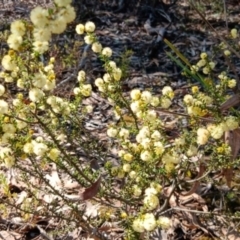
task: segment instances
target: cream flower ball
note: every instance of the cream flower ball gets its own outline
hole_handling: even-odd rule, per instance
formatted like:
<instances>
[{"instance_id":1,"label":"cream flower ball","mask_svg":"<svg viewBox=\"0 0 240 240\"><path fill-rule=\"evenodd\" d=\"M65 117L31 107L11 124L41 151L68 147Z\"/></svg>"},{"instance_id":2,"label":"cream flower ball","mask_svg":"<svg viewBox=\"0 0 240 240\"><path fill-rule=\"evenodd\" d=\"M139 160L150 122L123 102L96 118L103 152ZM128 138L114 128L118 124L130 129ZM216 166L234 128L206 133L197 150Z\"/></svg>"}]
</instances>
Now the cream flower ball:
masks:
<instances>
[{"instance_id":1,"label":"cream flower ball","mask_svg":"<svg viewBox=\"0 0 240 240\"><path fill-rule=\"evenodd\" d=\"M42 8L42 7L39 6L35 8L31 11L30 16L30 18L33 24L38 27L41 28L45 27L49 22L48 17L48 12L47 10Z\"/></svg>"},{"instance_id":2,"label":"cream flower ball","mask_svg":"<svg viewBox=\"0 0 240 240\"><path fill-rule=\"evenodd\" d=\"M112 49L108 47L104 47L106 48L103 48L102 53L102 55L110 58L112 55Z\"/></svg>"},{"instance_id":3,"label":"cream flower ball","mask_svg":"<svg viewBox=\"0 0 240 240\"><path fill-rule=\"evenodd\" d=\"M165 109L167 109L171 106L172 102L169 98L163 98L161 101L161 107Z\"/></svg>"},{"instance_id":4,"label":"cream flower ball","mask_svg":"<svg viewBox=\"0 0 240 240\"><path fill-rule=\"evenodd\" d=\"M77 33L77 34L82 35L83 34L85 30L85 26L82 24L78 24L75 29Z\"/></svg>"},{"instance_id":5,"label":"cream flower ball","mask_svg":"<svg viewBox=\"0 0 240 240\"><path fill-rule=\"evenodd\" d=\"M46 41L40 42L42 41L35 41L33 44L33 50L41 54L47 51L49 46L49 43Z\"/></svg>"},{"instance_id":6,"label":"cream flower ball","mask_svg":"<svg viewBox=\"0 0 240 240\"><path fill-rule=\"evenodd\" d=\"M78 75L77 80L80 82L84 82L86 77L86 75L85 71L82 70L78 72Z\"/></svg>"},{"instance_id":7,"label":"cream flower ball","mask_svg":"<svg viewBox=\"0 0 240 240\"><path fill-rule=\"evenodd\" d=\"M152 155L150 151L146 150L144 151L142 151L140 155L141 160L145 161L149 161L152 160Z\"/></svg>"},{"instance_id":8,"label":"cream flower ball","mask_svg":"<svg viewBox=\"0 0 240 240\"><path fill-rule=\"evenodd\" d=\"M101 52L102 48L102 47L101 43L97 42L94 42L92 45L92 51L96 53L97 53Z\"/></svg>"},{"instance_id":9,"label":"cream flower ball","mask_svg":"<svg viewBox=\"0 0 240 240\"><path fill-rule=\"evenodd\" d=\"M171 219L167 217L163 216L161 216L161 218L160 216L157 222L157 223L162 229L166 229L170 228L171 224Z\"/></svg>"},{"instance_id":10,"label":"cream flower ball","mask_svg":"<svg viewBox=\"0 0 240 240\"><path fill-rule=\"evenodd\" d=\"M91 44L93 43L93 38L90 36L88 35L84 37L84 39L85 43L90 45Z\"/></svg>"},{"instance_id":11,"label":"cream flower ball","mask_svg":"<svg viewBox=\"0 0 240 240\"><path fill-rule=\"evenodd\" d=\"M133 89L130 94L132 100L139 100L141 97L141 91L138 89Z\"/></svg>"},{"instance_id":12,"label":"cream flower ball","mask_svg":"<svg viewBox=\"0 0 240 240\"><path fill-rule=\"evenodd\" d=\"M118 132L119 131L115 128L111 127L107 130L107 135L112 138L116 137L116 136Z\"/></svg>"},{"instance_id":13,"label":"cream flower ball","mask_svg":"<svg viewBox=\"0 0 240 240\"><path fill-rule=\"evenodd\" d=\"M143 226L146 231L152 231L157 227L157 223L155 218L153 214L154 213L147 213L144 215Z\"/></svg>"},{"instance_id":14,"label":"cream flower ball","mask_svg":"<svg viewBox=\"0 0 240 240\"><path fill-rule=\"evenodd\" d=\"M5 88L1 83L0 85L0 96L2 96L5 92Z\"/></svg>"},{"instance_id":15,"label":"cream flower ball","mask_svg":"<svg viewBox=\"0 0 240 240\"><path fill-rule=\"evenodd\" d=\"M93 22L89 21L85 24L85 31L89 33L90 33L94 32L95 28L95 24Z\"/></svg>"},{"instance_id":16,"label":"cream flower ball","mask_svg":"<svg viewBox=\"0 0 240 240\"><path fill-rule=\"evenodd\" d=\"M34 88L30 90L29 93L29 99L33 102L39 102L44 96L44 92L41 90L37 88Z\"/></svg>"},{"instance_id":17,"label":"cream flower ball","mask_svg":"<svg viewBox=\"0 0 240 240\"><path fill-rule=\"evenodd\" d=\"M8 37L7 42L9 47L15 50L18 50L23 41L22 36L14 34L12 34Z\"/></svg>"},{"instance_id":18,"label":"cream flower ball","mask_svg":"<svg viewBox=\"0 0 240 240\"><path fill-rule=\"evenodd\" d=\"M48 148L46 144L39 142L41 143L39 143L35 141L33 141L33 153L37 155L38 156L42 156L47 152Z\"/></svg>"},{"instance_id":19,"label":"cream flower ball","mask_svg":"<svg viewBox=\"0 0 240 240\"><path fill-rule=\"evenodd\" d=\"M138 218L134 220L132 224L132 227L134 231L139 232L141 233L145 231L144 225L143 224L143 220L139 218Z\"/></svg>"},{"instance_id":20,"label":"cream flower ball","mask_svg":"<svg viewBox=\"0 0 240 240\"><path fill-rule=\"evenodd\" d=\"M54 161L58 158L60 154L60 150L56 148L53 148L49 151L48 156L49 158Z\"/></svg>"},{"instance_id":21,"label":"cream flower ball","mask_svg":"<svg viewBox=\"0 0 240 240\"><path fill-rule=\"evenodd\" d=\"M4 55L4 57L2 59L2 66L3 66L5 70L12 71L17 67L15 63L14 63L12 58L10 58L12 57L8 55Z\"/></svg>"},{"instance_id":22,"label":"cream flower ball","mask_svg":"<svg viewBox=\"0 0 240 240\"><path fill-rule=\"evenodd\" d=\"M73 7L69 5L68 5L60 11L60 15L64 18L67 23L69 23L73 21L76 17L76 13L74 7Z\"/></svg>"},{"instance_id":23,"label":"cream flower ball","mask_svg":"<svg viewBox=\"0 0 240 240\"><path fill-rule=\"evenodd\" d=\"M144 205L148 210L152 210L156 208L157 208L157 207L159 204L159 200L157 196L153 194L149 194L147 195L146 195L143 201Z\"/></svg>"},{"instance_id":24,"label":"cream flower ball","mask_svg":"<svg viewBox=\"0 0 240 240\"><path fill-rule=\"evenodd\" d=\"M147 91L143 91L141 95L141 100L145 103L147 104L151 102L152 98L152 96L151 92Z\"/></svg>"},{"instance_id":25,"label":"cream flower ball","mask_svg":"<svg viewBox=\"0 0 240 240\"><path fill-rule=\"evenodd\" d=\"M11 24L11 28L10 26L11 32L12 33L16 35L22 36L24 35L26 30L25 25L21 20L15 20L17 21L13 21Z\"/></svg>"},{"instance_id":26,"label":"cream flower ball","mask_svg":"<svg viewBox=\"0 0 240 240\"><path fill-rule=\"evenodd\" d=\"M9 106L8 108L8 103L6 101L2 100L0 100L0 114L7 114L8 112Z\"/></svg>"},{"instance_id":27,"label":"cream flower ball","mask_svg":"<svg viewBox=\"0 0 240 240\"><path fill-rule=\"evenodd\" d=\"M50 28L52 33L56 34L60 34L64 32L67 26L67 22L65 18L61 16L58 17L54 20L50 22Z\"/></svg>"},{"instance_id":28,"label":"cream flower ball","mask_svg":"<svg viewBox=\"0 0 240 240\"><path fill-rule=\"evenodd\" d=\"M113 71L113 76L114 80L119 81L121 78L122 74L122 70L119 68L115 68Z\"/></svg>"},{"instance_id":29,"label":"cream flower ball","mask_svg":"<svg viewBox=\"0 0 240 240\"><path fill-rule=\"evenodd\" d=\"M209 138L210 134L208 130L204 128L199 128L197 131L197 142L199 145L203 145L206 144Z\"/></svg>"}]
</instances>

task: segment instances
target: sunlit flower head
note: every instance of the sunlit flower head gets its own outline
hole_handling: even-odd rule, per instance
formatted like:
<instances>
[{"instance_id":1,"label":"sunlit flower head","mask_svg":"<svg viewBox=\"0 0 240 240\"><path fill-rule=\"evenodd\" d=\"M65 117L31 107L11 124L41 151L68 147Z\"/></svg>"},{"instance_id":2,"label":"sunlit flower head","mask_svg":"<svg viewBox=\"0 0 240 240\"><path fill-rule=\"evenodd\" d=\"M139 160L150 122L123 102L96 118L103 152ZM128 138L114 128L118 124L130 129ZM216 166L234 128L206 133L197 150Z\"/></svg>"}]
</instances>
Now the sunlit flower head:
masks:
<instances>
[{"instance_id":1,"label":"sunlit flower head","mask_svg":"<svg viewBox=\"0 0 240 240\"><path fill-rule=\"evenodd\" d=\"M23 40L21 36L20 35L12 34L8 37L8 38L7 42L9 47L15 50L18 50L21 45Z\"/></svg>"},{"instance_id":2,"label":"sunlit flower head","mask_svg":"<svg viewBox=\"0 0 240 240\"><path fill-rule=\"evenodd\" d=\"M141 95L141 100L145 103L147 104L151 102L152 96L151 92L147 91L143 91Z\"/></svg>"},{"instance_id":3,"label":"sunlit flower head","mask_svg":"<svg viewBox=\"0 0 240 240\"><path fill-rule=\"evenodd\" d=\"M20 20L15 20L17 21L13 21L11 24L11 28L10 26L11 32L11 33L19 36L23 36L25 34L26 28L24 23Z\"/></svg>"},{"instance_id":4,"label":"sunlit flower head","mask_svg":"<svg viewBox=\"0 0 240 240\"><path fill-rule=\"evenodd\" d=\"M77 33L77 34L82 35L83 34L85 30L85 26L82 24L78 24L75 29Z\"/></svg>"},{"instance_id":5,"label":"sunlit flower head","mask_svg":"<svg viewBox=\"0 0 240 240\"><path fill-rule=\"evenodd\" d=\"M39 73L35 73L33 77L33 81L32 82L34 87L41 88L46 84L47 79L46 75L41 72L37 72Z\"/></svg>"},{"instance_id":6,"label":"sunlit flower head","mask_svg":"<svg viewBox=\"0 0 240 240\"><path fill-rule=\"evenodd\" d=\"M123 155L123 159L128 162L131 162L133 159L133 155L131 153L127 153Z\"/></svg>"},{"instance_id":7,"label":"sunlit flower head","mask_svg":"<svg viewBox=\"0 0 240 240\"><path fill-rule=\"evenodd\" d=\"M97 42L94 42L92 45L92 51L96 53L97 53L101 52L102 48L102 47L101 43Z\"/></svg>"},{"instance_id":8,"label":"sunlit flower head","mask_svg":"<svg viewBox=\"0 0 240 240\"><path fill-rule=\"evenodd\" d=\"M90 33L94 32L95 28L95 24L93 22L89 21L85 24L85 31Z\"/></svg>"},{"instance_id":9,"label":"sunlit flower head","mask_svg":"<svg viewBox=\"0 0 240 240\"><path fill-rule=\"evenodd\" d=\"M159 106L160 102L159 98L155 96L153 96L151 100L150 104L155 107Z\"/></svg>"},{"instance_id":10,"label":"sunlit flower head","mask_svg":"<svg viewBox=\"0 0 240 240\"><path fill-rule=\"evenodd\" d=\"M167 109L171 106L172 102L169 98L162 98L161 101L161 107L165 109Z\"/></svg>"},{"instance_id":11,"label":"sunlit flower head","mask_svg":"<svg viewBox=\"0 0 240 240\"><path fill-rule=\"evenodd\" d=\"M49 43L46 41L43 42L39 41L35 41L33 44L33 50L41 54L47 51L49 46Z\"/></svg>"},{"instance_id":12,"label":"sunlit flower head","mask_svg":"<svg viewBox=\"0 0 240 240\"><path fill-rule=\"evenodd\" d=\"M167 217L163 216L162 217L161 215L157 221L158 226L159 226L163 229L169 229L171 225L171 219Z\"/></svg>"},{"instance_id":13,"label":"sunlit flower head","mask_svg":"<svg viewBox=\"0 0 240 240\"><path fill-rule=\"evenodd\" d=\"M139 197L142 193L142 192L141 188L137 185L134 185L132 189L133 193L133 194L135 197Z\"/></svg>"},{"instance_id":14,"label":"sunlit flower head","mask_svg":"<svg viewBox=\"0 0 240 240\"><path fill-rule=\"evenodd\" d=\"M141 105L139 101L135 101L131 103L130 107L134 114L135 113L136 113L140 111L141 109Z\"/></svg>"},{"instance_id":15,"label":"sunlit flower head","mask_svg":"<svg viewBox=\"0 0 240 240\"><path fill-rule=\"evenodd\" d=\"M146 161L151 161L152 159L152 155L150 151L146 150L144 151L142 151L140 156L141 160Z\"/></svg>"},{"instance_id":16,"label":"sunlit flower head","mask_svg":"<svg viewBox=\"0 0 240 240\"><path fill-rule=\"evenodd\" d=\"M119 81L121 78L122 74L122 70L120 68L116 68L113 70L113 74L112 72L114 80Z\"/></svg>"},{"instance_id":17,"label":"sunlit flower head","mask_svg":"<svg viewBox=\"0 0 240 240\"><path fill-rule=\"evenodd\" d=\"M29 99L33 102L39 102L44 96L44 92L41 90L37 88L32 88L29 92Z\"/></svg>"},{"instance_id":18,"label":"sunlit flower head","mask_svg":"<svg viewBox=\"0 0 240 240\"><path fill-rule=\"evenodd\" d=\"M63 17L60 17L56 18L57 19L51 21L50 24L50 28L52 33L56 34L60 34L64 32L67 26L67 23L65 18Z\"/></svg>"},{"instance_id":19,"label":"sunlit flower head","mask_svg":"<svg viewBox=\"0 0 240 240\"><path fill-rule=\"evenodd\" d=\"M134 231L141 233L145 231L145 229L143 223L144 223L142 219L138 218L134 220L132 224L132 227Z\"/></svg>"},{"instance_id":20,"label":"sunlit flower head","mask_svg":"<svg viewBox=\"0 0 240 240\"><path fill-rule=\"evenodd\" d=\"M230 117L227 117L225 121L227 128L226 130L231 131L232 131L238 128L239 126L239 122L237 118L232 116L228 116Z\"/></svg>"},{"instance_id":21,"label":"sunlit flower head","mask_svg":"<svg viewBox=\"0 0 240 240\"><path fill-rule=\"evenodd\" d=\"M12 58L10 58L12 57L8 55L4 55L2 59L2 66L3 66L5 70L12 71L17 67Z\"/></svg>"},{"instance_id":22,"label":"sunlit flower head","mask_svg":"<svg viewBox=\"0 0 240 240\"><path fill-rule=\"evenodd\" d=\"M129 172L131 169L131 165L129 163L125 163L123 166L123 171L125 172Z\"/></svg>"},{"instance_id":23,"label":"sunlit flower head","mask_svg":"<svg viewBox=\"0 0 240 240\"><path fill-rule=\"evenodd\" d=\"M1 83L0 85L0 96L2 96L5 92L5 88Z\"/></svg>"},{"instance_id":24,"label":"sunlit flower head","mask_svg":"<svg viewBox=\"0 0 240 240\"><path fill-rule=\"evenodd\" d=\"M80 91L81 89L81 94L86 97L89 97L90 96L92 92L92 88L91 84L83 84L82 86L81 84Z\"/></svg>"},{"instance_id":25,"label":"sunlit flower head","mask_svg":"<svg viewBox=\"0 0 240 240\"><path fill-rule=\"evenodd\" d=\"M145 191L145 196L152 195L156 195L158 193L156 189L152 187L148 187L150 188L146 188Z\"/></svg>"},{"instance_id":26,"label":"sunlit flower head","mask_svg":"<svg viewBox=\"0 0 240 240\"><path fill-rule=\"evenodd\" d=\"M8 103L6 101L2 100L0 100L0 114L7 114L8 112L9 106L8 108Z\"/></svg>"},{"instance_id":27,"label":"sunlit flower head","mask_svg":"<svg viewBox=\"0 0 240 240\"><path fill-rule=\"evenodd\" d=\"M233 28L235 29L231 29L231 32L230 32L233 39L236 39L238 35L237 29Z\"/></svg>"},{"instance_id":28,"label":"sunlit flower head","mask_svg":"<svg viewBox=\"0 0 240 240\"><path fill-rule=\"evenodd\" d=\"M231 80L228 80L227 84L229 88L232 88L236 87L237 83L238 82L234 79L229 79Z\"/></svg>"},{"instance_id":29,"label":"sunlit flower head","mask_svg":"<svg viewBox=\"0 0 240 240\"><path fill-rule=\"evenodd\" d=\"M58 158L60 154L60 150L56 148L53 148L49 151L48 156L49 158L54 161Z\"/></svg>"},{"instance_id":30,"label":"sunlit flower head","mask_svg":"<svg viewBox=\"0 0 240 240\"><path fill-rule=\"evenodd\" d=\"M210 130L211 136L215 139L219 139L223 136L224 130L221 125L214 125L212 129Z\"/></svg>"},{"instance_id":31,"label":"sunlit flower head","mask_svg":"<svg viewBox=\"0 0 240 240\"><path fill-rule=\"evenodd\" d=\"M108 47L106 47L102 49L102 55L110 58L112 55L112 49Z\"/></svg>"},{"instance_id":32,"label":"sunlit flower head","mask_svg":"<svg viewBox=\"0 0 240 240\"><path fill-rule=\"evenodd\" d=\"M35 8L31 11L30 16L30 18L33 24L38 27L41 28L45 27L49 22L48 17L48 10L42 8L42 7L39 6Z\"/></svg>"},{"instance_id":33,"label":"sunlit flower head","mask_svg":"<svg viewBox=\"0 0 240 240\"><path fill-rule=\"evenodd\" d=\"M107 135L112 138L116 137L116 136L118 132L119 131L115 128L111 127L107 130Z\"/></svg>"},{"instance_id":34,"label":"sunlit flower head","mask_svg":"<svg viewBox=\"0 0 240 240\"><path fill-rule=\"evenodd\" d=\"M36 154L36 155L41 157L46 153L48 149L47 145L41 142L40 143L35 141L32 142L33 146L33 153Z\"/></svg>"},{"instance_id":35,"label":"sunlit flower head","mask_svg":"<svg viewBox=\"0 0 240 240\"><path fill-rule=\"evenodd\" d=\"M84 82L86 77L86 75L85 71L82 70L78 72L78 78L77 78L79 82Z\"/></svg>"},{"instance_id":36,"label":"sunlit flower head","mask_svg":"<svg viewBox=\"0 0 240 240\"><path fill-rule=\"evenodd\" d=\"M45 42L45 41L49 41L51 37L51 32L49 27L45 27L43 28L34 28L33 32L33 36L36 41Z\"/></svg>"},{"instance_id":37,"label":"sunlit flower head","mask_svg":"<svg viewBox=\"0 0 240 240\"><path fill-rule=\"evenodd\" d=\"M129 137L129 133L130 134L128 129L122 128L121 128L119 132L119 136L123 138L123 139L127 139Z\"/></svg>"},{"instance_id":38,"label":"sunlit flower head","mask_svg":"<svg viewBox=\"0 0 240 240\"><path fill-rule=\"evenodd\" d=\"M16 131L16 129L14 125L9 123L3 123L2 125L2 129L4 133L15 133Z\"/></svg>"},{"instance_id":39,"label":"sunlit flower head","mask_svg":"<svg viewBox=\"0 0 240 240\"><path fill-rule=\"evenodd\" d=\"M144 215L143 226L146 231L152 231L157 227L157 223L155 218L153 214L154 213L147 213Z\"/></svg>"},{"instance_id":40,"label":"sunlit flower head","mask_svg":"<svg viewBox=\"0 0 240 240\"><path fill-rule=\"evenodd\" d=\"M87 36L84 37L84 39L85 43L90 45L91 44L92 44L94 40L92 36L87 35Z\"/></svg>"},{"instance_id":41,"label":"sunlit flower head","mask_svg":"<svg viewBox=\"0 0 240 240\"><path fill-rule=\"evenodd\" d=\"M146 195L143 201L145 208L146 206L148 210L152 210L158 207L159 203L159 200L157 196L153 194L150 194Z\"/></svg>"}]
</instances>

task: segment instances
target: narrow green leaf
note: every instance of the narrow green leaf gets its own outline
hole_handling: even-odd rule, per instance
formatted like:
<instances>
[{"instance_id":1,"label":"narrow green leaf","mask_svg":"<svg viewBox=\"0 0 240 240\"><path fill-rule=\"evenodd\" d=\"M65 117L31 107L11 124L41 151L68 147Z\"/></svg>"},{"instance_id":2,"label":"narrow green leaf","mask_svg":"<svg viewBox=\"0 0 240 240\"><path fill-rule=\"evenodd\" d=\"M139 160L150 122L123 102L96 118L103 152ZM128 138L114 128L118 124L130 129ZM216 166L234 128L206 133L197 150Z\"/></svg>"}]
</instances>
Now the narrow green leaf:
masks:
<instances>
[{"instance_id":1,"label":"narrow green leaf","mask_svg":"<svg viewBox=\"0 0 240 240\"><path fill-rule=\"evenodd\" d=\"M164 41L172 50L173 51L174 51L179 58L187 65L190 67L191 67L191 64L189 62L181 53L173 44L166 39L164 39Z\"/></svg>"}]
</instances>

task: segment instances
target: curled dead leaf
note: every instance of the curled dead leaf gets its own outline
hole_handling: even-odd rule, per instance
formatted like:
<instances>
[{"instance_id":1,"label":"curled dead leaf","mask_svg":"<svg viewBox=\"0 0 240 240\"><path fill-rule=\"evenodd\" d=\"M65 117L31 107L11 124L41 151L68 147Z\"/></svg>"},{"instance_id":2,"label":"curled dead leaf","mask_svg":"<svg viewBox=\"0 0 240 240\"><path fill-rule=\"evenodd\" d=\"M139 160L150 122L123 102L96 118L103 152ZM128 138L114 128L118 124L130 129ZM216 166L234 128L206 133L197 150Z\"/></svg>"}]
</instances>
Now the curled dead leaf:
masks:
<instances>
[{"instance_id":1,"label":"curled dead leaf","mask_svg":"<svg viewBox=\"0 0 240 240\"><path fill-rule=\"evenodd\" d=\"M93 185L88 188L85 188L82 193L80 189L80 192L79 193L81 201L82 200L87 200L94 197L98 192L100 188L101 179L101 175L100 175L96 182L92 184Z\"/></svg>"},{"instance_id":2,"label":"curled dead leaf","mask_svg":"<svg viewBox=\"0 0 240 240\"><path fill-rule=\"evenodd\" d=\"M234 95L222 104L220 108L221 111L224 111L234 106L235 106L240 103L240 98L239 94L236 94Z\"/></svg>"}]
</instances>

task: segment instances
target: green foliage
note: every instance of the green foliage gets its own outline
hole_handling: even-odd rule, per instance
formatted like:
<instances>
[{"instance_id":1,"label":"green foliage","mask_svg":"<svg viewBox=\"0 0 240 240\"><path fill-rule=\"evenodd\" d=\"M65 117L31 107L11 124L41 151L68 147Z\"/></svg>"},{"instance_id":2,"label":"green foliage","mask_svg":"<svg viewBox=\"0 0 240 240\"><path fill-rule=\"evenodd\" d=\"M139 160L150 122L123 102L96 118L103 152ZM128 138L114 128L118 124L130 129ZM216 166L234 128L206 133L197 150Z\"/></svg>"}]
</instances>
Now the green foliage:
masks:
<instances>
[{"instance_id":1,"label":"green foliage","mask_svg":"<svg viewBox=\"0 0 240 240\"><path fill-rule=\"evenodd\" d=\"M132 51L128 50L123 53L117 63L112 60L112 50L108 47L103 47L96 36L94 23L79 24L75 27L77 33L84 36L66 56L56 45L50 45L52 35L64 32L68 23L73 22L74 10L66 1L56 0L54 9L34 8L30 15L31 22L15 21L11 24L11 33L6 39L10 50L2 56L2 66L0 90L0 161L10 173L15 168L18 172L17 181L24 183L27 194L21 201L9 190L9 183L4 175L0 175L1 189L6 199L6 207L0 204L0 210L5 217L8 213L7 205L15 207L16 212L26 223L37 215L60 219L72 229L80 224L84 232L91 232L106 222L117 222L125 232L125 239L149 239L151 233L158 228L169 229L172 220L164 214L172 195L181 197L181 187L193 182L205 181L211 171L223 171L228 185L232 180L227 171L240 164L237 154L239 148L231 139L239 141L239 112L230 101L237 86L237 80L227 71L218 72L216 62L211 54L202 52L195 64L190 63L172 43L164 41L176 55L168 53L169 57L182 67L184 73L194 84L181 100L182 111L176 112L174 103L175 93L171 86L164 86L160 95L155 95L146 90L132 89L129 94L122 91L122 82L128 75L127 71ZM93 106L87 105L85 99L92 95L92 86L86 82L86 73L81 69L75 77L78 85L73 89L73 99L55 96L56 82L57 57L64 67L76 64L75 51L83 40L102 61L106 73L94 81L99 95L112 105L112 119L105 130L105 143L101 145L101 138L86 128L85 124L93 110ZM239 51L237 30L233 29L229 35L231 44L220 43L219 48L229 62L232 50ZM11 94L9 83L15 84L18 91L16 95ZM87 200L93 214L89 214L88 209L78 203ZM237 196L229 193L226 197L231 203ZM76 194L69 194L69 185L75 185L70 190L78 189ZM168 122L169 114L174 121ZM225 137L232 133L230 140ZM69 45L65 45L65 50L69 50ZM96 229L98 237L102 235ZM175 119L179 120L176 128ZM20 201L18 205L12 203Z\"/></svg>"}]
</instances>

